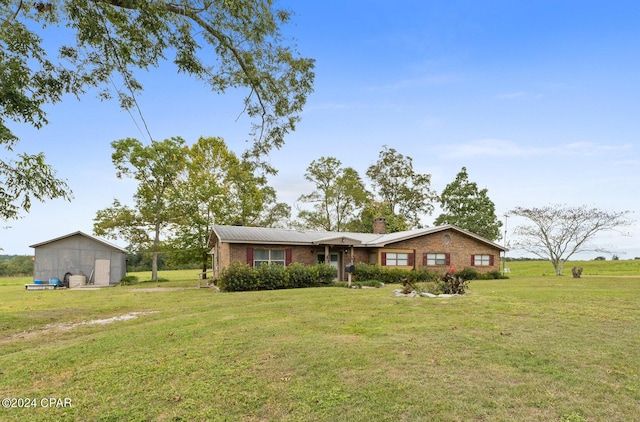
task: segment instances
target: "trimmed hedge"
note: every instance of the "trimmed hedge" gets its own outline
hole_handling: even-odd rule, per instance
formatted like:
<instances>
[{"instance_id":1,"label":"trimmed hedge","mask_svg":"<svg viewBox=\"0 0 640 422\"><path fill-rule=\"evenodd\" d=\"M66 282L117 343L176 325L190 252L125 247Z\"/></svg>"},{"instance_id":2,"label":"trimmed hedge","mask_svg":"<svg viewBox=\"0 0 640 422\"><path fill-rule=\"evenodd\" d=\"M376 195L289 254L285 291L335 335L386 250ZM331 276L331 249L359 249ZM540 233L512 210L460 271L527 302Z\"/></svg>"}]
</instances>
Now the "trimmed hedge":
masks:
<instances>
[{"instance_id":1,"label":"trimmed hedge","mask_svg":"<svg viewBox=\"0 0 640 422\"><path fill-rule=\"evenodd\" d=\"M455 273L462 277L466 280L480 280L503 279L508 279L508 276L506 276L499 271L492 271L485 273L480 273L475 268L466 267L462 270Z\"/></svg>"},{"instance_id":2,"label":"trimmed hedge","mask_svg":"<svg viewBox=\"0 0 640 422\"><path fill-rule=\"evenodd\" d=\"M442 277L438 274L427 270L407 270L384 267L362 263L357 263L355 269L354 280L359 282L371 280L376 280L384 284L403 283L407 281L413 283L436 281Z\"/></svg>"},{"instance_id":3,"label":"trimmed hedge","mask_svg":"<svg viewBox=\"0 0 640 422\"><path fill-rule=\"evenodd\" d=\"M337 275L336 268L323 264L308 266L298 263L294 263L286 267L278 264L263 264L255 268L243 263L234 263L225 269L218 280L217 284L220 289L227 292L240 291L270 290L321 286L330 285Z\"/></svg>"}]
</instances>

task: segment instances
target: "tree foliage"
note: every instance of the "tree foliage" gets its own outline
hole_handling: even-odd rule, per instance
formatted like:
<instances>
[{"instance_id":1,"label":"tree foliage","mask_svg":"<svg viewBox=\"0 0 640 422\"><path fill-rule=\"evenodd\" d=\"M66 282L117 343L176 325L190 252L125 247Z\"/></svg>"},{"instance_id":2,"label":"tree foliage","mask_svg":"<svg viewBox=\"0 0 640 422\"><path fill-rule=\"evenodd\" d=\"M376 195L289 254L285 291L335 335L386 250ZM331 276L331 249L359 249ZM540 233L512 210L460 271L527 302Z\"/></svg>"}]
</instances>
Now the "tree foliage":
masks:
<instances>
[{"instance_id":1,"label":"tree foliage","mask_svg":"<svg viewBox=\"0 0 640 422\"><path fill-rule=\"evenodd\" d=\"M173 138L146 146L134 138L112 142L114 150L112 157L119 178L132 177L139 183L134 197L134 207L128 207L115 200L111 207L98 211L94 224L94 234L113 238L122 237L135 249L152 253L152 279L157 280L158 255L161 251L167 254L167 264L180 265L201 262L206 273L208 255L207 243L213 224L234 224L274 226L289 215L289 208L284 204L277 203L275 190L268 185L264 175L257 175L256 164L241 158L227 148L223 139L214 137L202 137L190 147L180 138Z\"/></svg>"},{"instance_id":2,"label":"tree foliage","mask_svg":"<svg viewBox=\"0 0 640 422\"><path fill-rule=\"evenodd\" d=\"M384 146L379 155L378 161L369 167L366 174L371 181L379 202L388 206L391 214L401 216L405 221L408 228L420 227L420 216L425 215L430 215L434 210L433 201L437 200L437 194L431 190L431 175L418 173L414 171L412 158L401 154L394 149Z\"/></svg>"},{"instance_id":3,"label":"tree foliage","mask_svg":"<svg viewBox=\"0 0 640 422\"><path fill-rule=\"evenodd\" d=\"M364 206L360 212L359 217L348 223L348 231L367 233L373 233L374 227L374 220L379 217L385 218L385 229L386 233L391 233L401 231L408 230L409 226L405 217L401 215L393 213L389 204L383 201L378 201L374 199L370 199Z\"/></svg>"},{"instance_id":4,"label":"tree foliage","mask_svg":"<svg viewBox=\"0 0 640 422\"><path fill-rule=\"evenodd\" d=\"M291 19L291 13L274 7L271 0L200 1L184 0L174 2L126 0L53 0L45 2L28 2L17 0L0 2L0 80L6 93L0 102L3 118L40 127L48 122L42 105L59 102L65 93L80 95L89 87L99 87L101 98L111 98L115 93L123 107L129 108L135 105L135 94L143 88L135 76L136 69L146 70L156 67L170 55L179 73L188 73L204 81L215 92L222 93L231 88L245 88L244 111L257 121L253 128L255 154L268 152L270 148L282 146L286 133L294 129L313 83L313 60L300 57L280 30ZM74 38L55 49L50 46L60 37L55 28L65 28L65 33L71 32ZM2 120L0 124L0 141L17 140ZM112 81L117 74L121 77L125 89L112 91Z\"/></svg>"},{"instance_id":5,"label":"tree foliage","mask_svg":"<svg viewBox=\"0 0 640 422\"><path fill-rule=\"evenodd\" d=\"M518 207L510 211L510 215L526 218L530 223L517 226L513 232L516 236L515 247L529 252L552 263L556 271L556 275L562 275L564 263L576 253L589 251L606 252L602 247L598 247L590 243L597 234L604 231L614 231L621 227L630 225L633 221L628 217L631 211L608 211L585 206L573 207L558 205L550 205L545 207L535 208Z\"/></svg>"},{"instance_id":6,"label":"tree foliage","mask_svg":"<svg viewBox=\"0 0 640 422\"><path fill-rule=\"evenodd\" d=\"M171 194L175 189L178 181L186 166L186 158L184 152L185 142L180 138L172 138L160 142L154 141L147 147L135 139L129 138L112 142L113 151L112 158L118 178L130 177L139 182L134 197L135 207L131 208L123 205L116 199L111 207L98 211L94 223L94 231L96 235L114 238L121 237L127 239L129 243L151 251L153 255L152 262L152 279L157 281L157 257L160 250L161 233L177 219L177 210L171 206Z\"/></svg>"},{"instance_id":7,"label":"tree foliage","mask_svg":"<svg viewBox=\"0 0 640 422\"><path fill-rule=\"evenodd\" d=\"M461 171L457 174L455 180L446 186L440 196L440 202L443 212L434 221L435 225L452 224L476 234L491 240L496 240L500 238L500 228L502 224L498 219L495 213L495 205L488 196L488 189L479 190L477 184L469 181L466 167L462 167Z\"/></svg>"},{"instance_id":8,"label":"tree foliage","mask_svg":"<svg viewBox=\"0 0 640 422\"><path fill-rule=\"evenodd\" d=\"M34 263L31 256L16 255L6 259L2 259L5 257L0 256L0 276L16 276L33 275L34 267Z\"/></svg>"},{"instance_id":9,"label":"tree foliage","mask_svg":"<svg viewBox=\"0 0 640 422\"><path fill-rule=\"evenodd\" d=\"M56 172L50 165L46 164L44 154L18 154L18 160L4 160L0 156L0 220L7 220L19 218L21 211L29 212L33 200L43 202L47 199L61 198L67 200L72 200L72 194L66 182L56 177ZM2 101L2 93L0 93L0 101Z\"/></svg>"},{"instance_id":10,"label":"tree foliage","mask_svg":"<svg viewBox=\"0 0 640 422\"><path fill-rule=\"evenodd\" d=\"M310 229L333 231L345 231L350 221L356 217L357 213L365 204L369 198L369 194L366 190L363 182L355 169L348 167L342 167L341 161L333 157L323 157L310 163L304 176L306 180L314 184L316 188L312 193L300 196L298 200L307 203L313 204L313 210L303 210L298 213L299 224Z\"/></svg>"},{"instance_id":11,"label":"tree foliage","mask_svg":"<svg viewBox=\"0 0 640 422\"><path fill-rule=\"evenodd\" d=\"M169 260L171 264L185 264L202 261L204 273L206 272L208 255L207 241L214 224L238 224L252 226L274 227L282 224L290 216L290 206L277 202L275 189L267 185L265 175L259 175L254 163L240 158L227 147L223 139L215 137L201 137L193 146L185 149L187 164L186 170L180 179L173 194L173 205L178 211L179 216L166 242L171 252Z\"/></svg>"},{"instance_id":12,"label":"tree foliage","mask_svg":"<svg viewBox=\"0 0 640 422\"><path fill-rule=\"evenodd\" d=\"M262 160L272 148L282 146L287 133L294 130L307 97L312 90L314 60L299 56L294 45L280 32L291 18L291 13L274 7L271 0L195 1L83 0L51 0L42 2L16 0L0 2L0 147L10 153L18 140L10 124L25 124L39 129L48 122L44 106L60 102L67 93L79 97L91 88L97 88L102 99L117 98L123 108L137 107L136 95L143 87L136 78L136 71L146 71L171 58L179 73L187 73L202 80L217 94L231 89L244 89L244 103L237 108L253 121L250 135L254 141L246 156L262 164L267 171L275 171ZM42 155L29 156L19 155L12 159L0 157L0 218L15 218L21 210L28 211L31 199L71 198L70 190L64 181L55 178L55 172L43 163Z\"/></svg>"}]
</instances>

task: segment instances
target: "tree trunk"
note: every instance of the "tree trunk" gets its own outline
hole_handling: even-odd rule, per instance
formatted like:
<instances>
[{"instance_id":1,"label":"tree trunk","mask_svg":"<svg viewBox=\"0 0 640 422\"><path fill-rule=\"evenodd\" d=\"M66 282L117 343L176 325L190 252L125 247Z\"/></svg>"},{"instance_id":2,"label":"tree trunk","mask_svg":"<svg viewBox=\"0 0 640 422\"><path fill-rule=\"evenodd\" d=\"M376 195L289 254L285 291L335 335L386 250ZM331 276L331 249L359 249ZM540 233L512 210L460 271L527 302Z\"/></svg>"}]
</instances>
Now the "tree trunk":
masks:
<instances>
[{"instance_id":1,"label":"tree trunk","mask_svg":"<svg viewBox=\"0 0 640 422\"><path fill-rule=\"evenodd\" d=\"M152 253L152 281L156 281L158 280L157 271L157 263L158 251L156 250L155 249Z\"/></svg>"},{"instance_id":2,"label":"tree trunk","mask_svg":"<svg viewBox=\"0 0 640 422\"><path fill-rule=\"evenodd\" d=\"M552 262L554 266L556 274L556 276L562 276L563 266L563 262L559 260L554 260Z\"/></svg>"},{"instance_id":3,"label":"tree trunk","mask_svg":"<svg viewBox=\"0 0 640 422\"><path fill-rule=\"evenodd\" d=\"M202 278L203 280L207 278L206 273L207 275L207 266L208 256L207 252L203 252L203 261L202 274Z\"/></svg>"},{"instance_id":4,"label":"tree trunk","mask_svg":"<svg viewBox=\"0 0 640 422\"><path fill-rule=\"evenodd\" d=\"M158 257L159 246L160 228L160 224L156 222L155 229L155 234L153 246L152 263L152 281L158 281L158 263L157 265Z\"/></svg>"}]
</instances>

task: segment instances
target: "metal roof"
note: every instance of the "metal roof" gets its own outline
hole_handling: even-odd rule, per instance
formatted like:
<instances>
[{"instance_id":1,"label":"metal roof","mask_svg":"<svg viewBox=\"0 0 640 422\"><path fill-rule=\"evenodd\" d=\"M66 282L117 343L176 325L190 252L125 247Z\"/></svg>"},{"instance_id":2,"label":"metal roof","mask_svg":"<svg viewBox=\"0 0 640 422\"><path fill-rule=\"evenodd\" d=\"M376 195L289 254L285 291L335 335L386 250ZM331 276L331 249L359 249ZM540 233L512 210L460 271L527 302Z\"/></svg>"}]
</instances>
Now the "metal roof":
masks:
<instances>
[{"instance_id":1,"label":"metal roof","mask_svg":"<svg viewBox=\"0 0 640 422\"><path fill-rule=\"evenodd\" d=\"M481 242L489 244L501 250L506 250L504 247L475 234L451 225L429 228L416 229L386 234L345 232L310 231L240 226L227 226L217 225L213 227L213 232L220 241L226 243L280 244L301 245L340 244L367 247L383 247L390 244L417 237L446 230L454 230L472 237Z\"/></svg>"},{"instance_id":2,"label":"metal roof","mask_svg":"<svg viewBox=\"0 0 640 422\"><path fill-rule=\"evenodd\" d=\"M124 253L128 253L128 251L116 245L99 238L92 236L80 231L78 231L62 236L49 240L28 246L31 248L35 248L38 247L71 237L78 235L85 237L105 245L111 248L116 249Z\"/></svg>"}]
</instances>

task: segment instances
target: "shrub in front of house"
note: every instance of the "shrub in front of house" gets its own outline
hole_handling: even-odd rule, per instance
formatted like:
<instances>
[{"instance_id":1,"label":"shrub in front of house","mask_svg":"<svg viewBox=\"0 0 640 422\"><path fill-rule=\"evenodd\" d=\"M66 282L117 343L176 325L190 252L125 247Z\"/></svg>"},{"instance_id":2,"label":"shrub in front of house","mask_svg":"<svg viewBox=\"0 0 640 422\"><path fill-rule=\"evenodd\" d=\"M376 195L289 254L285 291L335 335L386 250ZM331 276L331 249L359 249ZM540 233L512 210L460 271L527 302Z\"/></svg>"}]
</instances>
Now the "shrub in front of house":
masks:
<instances>
[{"instance_id":1,"label":"shrub in front of house","mask_svg":"<svg viewBox=\"0 0 640 422\"><path fill-rule=\"evenodd\" d=\"M329 285L337 275L337 270L333 267L322 265L306 266L299 263L294 263L288 266L273 264L263 264L256 268L240 263L234 263L225 269L218 280L218 286L221 290L229 292L238 291L272 290L279 289L309 287Z\"/></svg>"},{"instance_id":2,"label":"shrub in front of house","mask_svg":"<svg viewBox=\"0 0 640 422\"><path fill-rule=\"evenodd\" d=\"M477 270L473 268L467 267L463 269L455 272L455 275L459 276L465 279L466 280L475 280L479 278L479 274Z\"/></svg>"},{"instance_id":3,"label":"shrub in front of house","mask_svg":"<svg viewBox=\"0 0 640 422\"><path fill-rule=\"evenodd\" d=\"M317 282L324 285L330 285L337 277L337 268L327 265L320 264L310 267L305 268L316 268ZM291 266L287 267L290 268Z\"/></svg>"},{"instance_id":4,"label":"shrub in front of house","mask_svg":"<svg viewBox=\"0 0 640 422\"><path fill-rule=\"evenodd\" d=\"M288 278L288 284L292 287L311 287L317 284L318 276L318 271L317 266L308 267L300 263L294 263L286 267L286 271Z\"/></svg>"},{"instance_id":5,"label":"shrub in front of house","mask_svg":"<svg viewBox=\"0 0 640 422\"><path fill-rule=\"evenodd\" d=\"M224 270L218 280L218 286L221 290L230 292L235 291L247 291L258 290L260 289L257 276L257 273L253 268L246 264L238 263L233 263Z\"/></svg>"},{"instance_id":6,"label":"shrub in front of house","mask_svg":"<svg viewBox=\"0 0 640 422\"><path fill-rule=\"evenodd\" d=\"M292 287L289 282L289 275L286 271L286 266L271 263L273 264L263 264L254 269L257 274L256 274L259 290L269 290L284 289Z\"/></svg>"},{"instance_id":7,"label":"shrub in front of house","mask_svg":"<svg viewBox=\"0 0 640 422\"><path fill-rule=\"evenodd\" d=\"M358 263L356 266L354 275L355 281L359 281L376 280L384 284L403 283L407 281L411 283L430 282L436 281L440 276L437 274L427 270L408 270L384 267L362 263Z\"/></svg>"},{"instance_id":8,"label":"shrub in front of house","mask_svg":"<svg viewBox=\"0 0 640 422\"><path fill-rule=\"evenodd\" d=\"M478 272L476 269L468 267L455 273L461 276L466 280L480 280L503 279L508 279L508 277L503 274L499 271L496 270L483 273Z\"/></svg>"}]
</instances>

